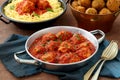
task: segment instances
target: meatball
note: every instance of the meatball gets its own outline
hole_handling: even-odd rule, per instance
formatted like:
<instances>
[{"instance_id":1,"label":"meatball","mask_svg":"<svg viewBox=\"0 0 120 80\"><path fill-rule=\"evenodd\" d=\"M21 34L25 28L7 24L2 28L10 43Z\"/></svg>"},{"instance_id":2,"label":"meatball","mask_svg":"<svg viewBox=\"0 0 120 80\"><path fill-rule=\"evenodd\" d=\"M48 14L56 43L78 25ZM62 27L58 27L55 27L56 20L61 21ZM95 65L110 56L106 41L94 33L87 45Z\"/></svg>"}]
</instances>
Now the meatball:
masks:
<instances>
[{"instance_id":1,"label":"meatball","mask_svg":"<svg viewBox=\"0 0 120 80\"><path fill-rule=\"evenodd\" d=\"M32 2L28 0L23 0L22 2L18 3L17 3L16 7L16 11L21 15L26 13L30 13L33 12L34 8L35 10L35 4Z\"/></svg>"},{"instance_id":2,"label":"meatball","mask_svg":"<svg viewBox=\"0 0 120 80\"><path fill-rule=\"evenodd\" d=\"M117 0L119 4L120 7L120 0Z\"/></svg>"},{"instance_id":3,"label":"meatball","mask_svg":"<svg viewBox=\"0 0 120 80\"><path fill-rule=\"evenodd\" d=\"M85 7L81 6L76 6L78 7L74 8L82 13L86 12L85 11Z\"/></svg>"},{"instance_id":4,"label":"meatball","mask_svg":"<svg viewBox=\"0 0 120 80\"><path fill-rule=\"evenodd\" d=\"M37 5L37 6L40 10L44 10L48 8L52 8L51 7L48 1L46 0L38 0Z\"/></svg>"},{"instance_id":5,"label":"meatball","mask_svg":"<svg viewBox=\"0 0 120 80\"><path fill-rule=\"evenodd\" d=\"M59 63L69 63L76 62L81 60L79 56L73 53L66 53L62 55L59 57Z\"/></svg>"},{"instance_id":6,"label":"meatball","mask_svg":"<svg viewBox=\"0 0 120 80\"><path fill-rule=\"evenodd\" d=\"M97 14L97 10L94 8L89 8L84 12L87 14Z\"/></svg>"},{"instance_id":7,"label":"meatball","mask_svg":"<svg viewBox=\"0 0 120 80\"><path fill-rule=\"evenodd\" d=\"M105 5L105 4L104 0L93 0L92 3L92 7L98 10L102 9Z\"/></svg>"},{"instance_id":8,"label":"meatball","mask_svg":"<svg viewBox=\"0 0 120 80\"><path fill-rule=\"evenodd\" d=\"M59 62L57 63L63 63L61 64L65 63L69 63L69 60L72 58L73 54L71 53L66 53L62 54L59 58Z\"/></svg>"},{"instance_id":9,"label":"meatball","mask_svg":"<svg viewBox=\"0 0 120 80\"><path fill-rule=\"evenodd\" d=\"M46 50L44 46L40 45L34 45L36 46L31 46L29 49L29 51L33 54L31 55L43 54L44 54Z\"/></svg>"},{"instance_id":10,"label":"meatball","mask_svg":"<svg viewBox=\"0 0 120 80\"><path fill-rule=\"evenodd\" d=\"M56 57L56 53L54 52L49 52L45 53L45 54L41 56L41 60L54 63L56 60L55 55Z\"/></svg>"},{"instance_id":11,"label":"meatball","mask_svg":"<svg viewBox=\"0 0 120 80\"><path fill-rule=\"evenodd\" d=\"M83 42L86 41L86 38L84 37L80 34L77 33L75 34L70 38L70 43L72 44L76 44L74 45L79 44Z\"/></svg>"},{"instance_id":12,"label":"meatball","mask_svg":"<svg viewBox=\"0 0 120 80\"><path fill-rule=\"evenodd\" d=\"M46 44L48 42L51 40L53 40L53 41L57 39L56 35L52 33L47 33L48 34L44 34L42 37L42 41L41 42Z\"/></svg>"},{"instance_id":13,"label":"meatball","mask_svg":"<svg viewBox=\"0 0 120 80\"><path fill-rule=\"evenodd\" d=\"M117 0L108 0L106 4L108 9L112 11L113 12L115 12L119 10L119 1Z\"/></svg>"},{"instance_id":14,"label":"meatball","mask_svg":"<svg viewBox=\"0 0 120 80\"><path fill-rule=\"evenodd\" d=\"M72 54L73 54L71 59L70 57L69 63L71 63L76 62L81 60L81 58L77 55L73 53L72 52Z\"/></svg>"},{"instance_id":15,"label":"meatball","mask_svg":"<svg viewBox=\"0 0 120 80\"><path fill-rule=\"evenodd\" d=\"M90 56L92 53L90 49L86 47L84 47L76 51L76 55L77 53L78 55L81 59L84 59Z\"/></svg>"},{"instance_id":16,"label":"meatball","mask_svg":"<svg viewBox=\"0 0 120 80\"><path fill-rule=\"evenodd\" d=\"M63 52L63 53L66 52L73 51L74 50L74 46L70 43L66 41L65 41L61 43L58 49L58 51Z\"/></svg>"},{"instance_id":17,"label":"meatball","mask_svg":"<svg viewBox=\"0 0 120 80\"><path fill-rule=\"evenodd\" d=\"M99 14L102 15L109 14L113 13L108 9L106 8L102 8L104 9L100 10Z\"/></svg>"},{"instance_id":18,"label":"meatball","mask_svg":"<svg viewBox=\"0 0 120 80\"><path fill-rule=\"evenodd\" d=\"M34 3L37 3L38 0L28 0Z\"/></svg>"},{"instance_id":19,"label":"meatball","mask_svg":"<svg viewBox=\"0 0 120 80\"><path fill-rule=\"evenodd\" d=\"M78 0L78 4L81 4L79 5L83 6L87 8L90 7L91 3L91 0Z\"/></svg>"},{"instance_id":20,"label":"meatball","mask_svg":"<svg viewBox=\"0 0 120 80\"><path fill-rule=\"evenodd\" d=\"M60 42L56 41L51 41L47 43L45 47L46 49L46 50L50 51L57 50L60 44Z\"/></svg>"},{"instance_id":21,"label":"meatball","mask_svg":"<svg viewBox=\"0 0 120 80\"><path fill-rule=\"evenodd\" d=\"M56 34L57 38L63 41L70 39L73 35L71 32L62 30L63 31L61 31Z\"/></svg>"},{"instance_id":22,"label":"meatball","mask_svg":"<svg viewBox=\"0 0 120 80\"><path fill-rule=\"evenodd\" d=\"M72 5L73 8L77 8L75 7L79 6L78 1L73 1L71 5Z\"/></svg>"}]
</instances>

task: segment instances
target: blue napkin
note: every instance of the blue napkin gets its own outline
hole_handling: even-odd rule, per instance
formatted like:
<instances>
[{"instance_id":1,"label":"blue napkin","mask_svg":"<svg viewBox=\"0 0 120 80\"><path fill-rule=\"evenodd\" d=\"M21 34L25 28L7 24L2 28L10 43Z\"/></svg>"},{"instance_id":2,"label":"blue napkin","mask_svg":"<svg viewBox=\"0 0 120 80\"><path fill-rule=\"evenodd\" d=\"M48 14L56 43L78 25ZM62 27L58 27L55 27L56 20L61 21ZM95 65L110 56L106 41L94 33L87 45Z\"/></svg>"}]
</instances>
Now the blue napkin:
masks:
<instances>
[{"instance_id":1,"label":"blue napkin","mask_svg":"<svg viewBox=\"0 0 120 80\"><path fill-rule=\"evenodd\" d=\"M105 40L101 43L99 49L97 53L92 59L87 66L82 67L79 69L68 73L66 72L58 72L45 70L39 67L39 66L24 64L20 64L15 61L13 55L15 52L20 51L25 49L24 47L26 40L29 37L27 36L20 35L16 34L11 35L3 44L0 44L0 59L4 65L8 70L9 71L14 75L17 77L21 77L28 76L42 72L45 72L51 74L56 75L62 80L83 80L83 77L86 72L91 68L100 57L102 53L102 52L106 47L109 43L109 41ZM106 61L106 63L104 65L100 74L100 76L105 76L109 77L120 78L120 52L119 50L117 57L114 59L110 61ZM26 53L21 56L23 58L25 58L30 59L31 57Z\"/></svg>"}]
</instances>

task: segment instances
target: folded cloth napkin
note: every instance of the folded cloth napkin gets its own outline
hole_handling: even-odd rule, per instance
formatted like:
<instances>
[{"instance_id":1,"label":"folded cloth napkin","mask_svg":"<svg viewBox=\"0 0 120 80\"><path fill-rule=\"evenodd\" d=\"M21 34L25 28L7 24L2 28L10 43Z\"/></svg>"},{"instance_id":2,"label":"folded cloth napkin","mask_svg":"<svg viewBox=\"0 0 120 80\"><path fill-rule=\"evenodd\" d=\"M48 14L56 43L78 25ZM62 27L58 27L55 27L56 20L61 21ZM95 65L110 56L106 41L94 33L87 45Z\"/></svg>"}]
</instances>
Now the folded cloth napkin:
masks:
<instances>
[{"instance_id":1,"label":"folded cloth napkin","mask_svg":"<svg viewBox=\"0 0 120 80\"><path fill-rule=\"evenodd\" d=\"M4 65L8 70L9 71L14 75L17 77L21 77L28 76L42 72L44 72L52 74L59 76L61 80L83 80L83 77L86 72L91 68L100 57L102 53L102 52L106 47L109 43L109 41L105 40L100 44L99 49L97 53L92 59L87 66L81 67L80 69L70 72L58 72L45 70L39 67L39 66L24 64L20 64L15 61L14 58L13 54L16 52L26 49L24 47L26 40L28 37L29 36L24 36L16 34L11 35L3 44L0 44L0 59ZM109 77L120 78L120 52L119 50L117 57L114 59L110 61L106 61L106 63L104 65L100 74L100 76L105 76ZM23 58L25 58L30 59L31 57L26 53L20 56Z\"/></svg>"}]
</instances>

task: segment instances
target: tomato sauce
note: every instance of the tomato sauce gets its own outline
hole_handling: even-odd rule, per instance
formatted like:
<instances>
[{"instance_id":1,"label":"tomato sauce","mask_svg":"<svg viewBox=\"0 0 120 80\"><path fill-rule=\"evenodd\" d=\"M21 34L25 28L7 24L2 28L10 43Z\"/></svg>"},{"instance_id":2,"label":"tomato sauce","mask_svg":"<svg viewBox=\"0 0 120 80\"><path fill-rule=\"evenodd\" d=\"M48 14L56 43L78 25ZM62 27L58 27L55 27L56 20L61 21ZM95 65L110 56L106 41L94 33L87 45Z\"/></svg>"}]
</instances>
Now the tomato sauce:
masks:
<instances>
[{"instance_id":1,"label":"tomato sauce","mask_svg":"<svg viewBox=\"0 0 120 80\"><path fill-rule=\"evenodd\" d=\"M22 1L18 3L17 2L16 9L16 10L20 15L28 13L30 14L34 12L39 15L43 14L43 13L47 12L47 9L51 9L52 11L52 8L47 0L24 0Z\"/></svg>"},{"instance_id":2,"label":"tomato sauce","mask_svg":"<svg viewBox=\"0 0 120 80\"><path fill-rule=\"evenodd\" d=\"M31 45L29 49L29 52L35 57L41 60L52 63L59 63L63 64L67 63L71 63L75 62L80 61L87 58L93 54L95 50L95 46L86 38L80 34L78 33L74 33L74 34L68 31L62 30L55 34L51 33L47 33L36 39Z\"/></svg>"}]
</instances>

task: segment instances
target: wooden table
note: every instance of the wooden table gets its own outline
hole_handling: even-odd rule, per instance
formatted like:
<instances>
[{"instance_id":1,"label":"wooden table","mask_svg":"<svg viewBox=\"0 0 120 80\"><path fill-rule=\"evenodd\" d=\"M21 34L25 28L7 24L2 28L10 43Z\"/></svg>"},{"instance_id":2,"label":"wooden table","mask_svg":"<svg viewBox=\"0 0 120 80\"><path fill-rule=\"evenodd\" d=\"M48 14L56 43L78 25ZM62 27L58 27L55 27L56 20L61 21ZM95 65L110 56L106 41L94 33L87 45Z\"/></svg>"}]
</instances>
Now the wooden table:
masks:
<instances>
[{"instance_id":1,"label":"wooden table","mask_svg":"<svg viewBox=\"0 0 120 80\"><path fill-rule=\"evenodd\" d=\"M58 80L60 79L56 76L50 74L44 73L39 73L35 75L27 77L19 78L17 78L14 76L8 71L6 69L2 63L0 61L0 80ZM21 29L12 23L8 24L6 24L1 21L0 22L0 43L3 43L6 39L7 38L12 34L17 34L26 35L30 35L34 32L38 30L29 30ZM57 20L56 21L53 25L60 25L73 26L77 26L77 23L71 12L71 11L68 6L66 13ZM115 21L113 25L113 27L111 31L107 33L106 34L106 39L111 40L113 39L118 40L119 44L119 49L120 47L120 14L117 19ZM99 80L120 80L120 79L116 79L101 77L99 77ZM6 0L0 0L0 4L4 1Z\"/></svg>"}]
</instances>

